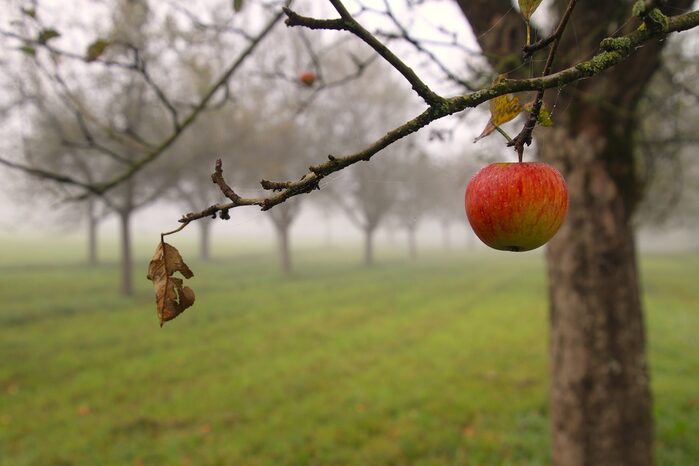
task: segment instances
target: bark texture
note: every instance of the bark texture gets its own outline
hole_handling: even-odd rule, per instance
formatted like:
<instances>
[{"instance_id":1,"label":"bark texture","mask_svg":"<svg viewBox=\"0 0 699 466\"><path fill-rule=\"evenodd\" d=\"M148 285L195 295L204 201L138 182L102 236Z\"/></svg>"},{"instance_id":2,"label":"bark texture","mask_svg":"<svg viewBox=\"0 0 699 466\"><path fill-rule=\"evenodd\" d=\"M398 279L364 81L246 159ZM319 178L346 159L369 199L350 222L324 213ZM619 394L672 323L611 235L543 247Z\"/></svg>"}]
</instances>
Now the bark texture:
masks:
<instances>
[{"instance_id":1,"label":"bark texture","mask_svg":"<svg viewBox=\"0 0 699 466\"><path fill-rule=\"evenodd\" d=\"M645 340L633 232L629 219L631 211L616 179L609 173L604 161L605 152L609 151L608 141L598 137L593 140L584 134L572 138L563 127L539 139L541 159L557 165L568 182L570 195L570 211L564 226L549 244L547 254L550 302L550 370L551 374L550 413L553 464L563 466L646 466L652 464L652 427L650 390L645 351Z\"/></svg>"},{"instance_id":2,"label":"bark texture","mask_svg":"<svg viewBox=\"0 0 699 466\"><path fill-rule=\"evenodd\" d=\"M631 219L642 189L635 167L633 137L636 126L636 105L659 62L662 42L646 44L620 67L565 89L556 97L555 129L537 129L535 134L541 159L556 166L567 180L570 197L569 215L561 230L549 244L547 254L550 302L550 343L551 379L550 410L553 465L558 466L650 466L652 462L652 431L651 400L645 348L645 336L633 230ZM578 34L564 34L555 68L571 64L597 49L600 40L624 24L626 29L636 27L638 23L628 22L631 4L627 2L592 0L579 3L569 24ZM517 34L513 21L523 25L505 1L490 2L458 0L488 57L505 54ZM690 0L668 1L667 9L674 14L691 5ZM490 59L495 68L502 73L502 60ZM560 11L567 2L559 0L555 3Z\"/></svg>"}]
</instances>

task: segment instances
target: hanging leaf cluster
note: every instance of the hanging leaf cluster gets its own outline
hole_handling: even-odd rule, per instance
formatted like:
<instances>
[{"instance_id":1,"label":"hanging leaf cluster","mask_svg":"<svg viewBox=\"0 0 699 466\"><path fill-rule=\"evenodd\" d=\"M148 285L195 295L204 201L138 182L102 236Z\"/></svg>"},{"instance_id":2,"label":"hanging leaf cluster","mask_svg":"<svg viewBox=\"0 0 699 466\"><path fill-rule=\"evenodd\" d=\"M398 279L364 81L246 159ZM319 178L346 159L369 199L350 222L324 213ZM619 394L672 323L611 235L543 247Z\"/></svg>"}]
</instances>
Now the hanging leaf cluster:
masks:
<instances>
[{"instance_id":1,"label":"hanging leaf cluster","mask_svg":"<svg viewBox=\"0 0 699 466\"><path fill-rule=\"evenodd\" d=\"M155 289L157 311L161 326L167 321L174 319L187 309L192 306L195 300L194 290L183 285L183 279L172 276L175 272L179 272L187 279L191 278L194 274L183 260L178 250L161 240L149 264L147 278L152 281Z\"/></svg>"}]
</instances>

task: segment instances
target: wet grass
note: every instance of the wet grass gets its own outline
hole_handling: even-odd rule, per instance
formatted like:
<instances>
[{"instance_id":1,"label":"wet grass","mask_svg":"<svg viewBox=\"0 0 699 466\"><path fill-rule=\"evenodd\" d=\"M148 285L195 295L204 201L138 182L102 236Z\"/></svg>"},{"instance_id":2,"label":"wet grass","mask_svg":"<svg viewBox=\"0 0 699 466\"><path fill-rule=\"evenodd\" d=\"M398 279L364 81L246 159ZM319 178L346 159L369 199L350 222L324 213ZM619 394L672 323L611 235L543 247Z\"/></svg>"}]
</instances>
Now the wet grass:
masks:
<instances>
[{"instance_id":1,"label":"wet grass","mask_svg":"<svg viewBox=\"0 0 699 466\"><path fill-rule=\"evenodd\" d=\"M274 259L262 254L247 254L208 264L190 263L197 276L191 282L198 296L195 308L159 329L149 282L144 281L145 263L138 264L136 297L126 299L115 295L116 266L107 265L92 269L77 265L14 265L6 260L0 270L0 465L268 465L369 466L408 465L549 465L547 421L547 317L544 267L539 255L450 255L410 262L392 256L368 272L356 264L354 254L308 250L298 256L296 276L285 280L277 274ZM643 274L653 376L658 465L690 465L699 457L699 288L695 285L699 257L658 256L643 258Z\"/></svg>"}]
</instances>

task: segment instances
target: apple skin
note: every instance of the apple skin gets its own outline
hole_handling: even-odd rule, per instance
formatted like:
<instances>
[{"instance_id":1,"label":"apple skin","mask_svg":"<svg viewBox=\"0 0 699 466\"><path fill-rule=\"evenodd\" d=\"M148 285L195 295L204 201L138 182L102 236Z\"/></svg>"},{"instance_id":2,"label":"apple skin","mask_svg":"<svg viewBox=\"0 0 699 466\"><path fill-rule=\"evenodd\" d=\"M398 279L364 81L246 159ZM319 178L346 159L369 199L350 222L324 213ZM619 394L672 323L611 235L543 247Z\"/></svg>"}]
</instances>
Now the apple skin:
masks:
<instances>
[{"instance_id":1,"label":"apple skin","mask_svg":"<svg viewBox=\"0 0 699 466\"><path fill-rule=\"evenodd\" d=\"M302 72L299 76L299 81L300 79L301 83L308 87L312 86L314 83L316 79L316 74L311 71L304 71L306 72Z\"/></svg>"},{"instance_id":2,"label":"apple skin","mask_svg":"<svg viewBox=\"0 0 699 466\"><path fill-rule=\"evenodd\" d=\"M483 168L473 176L467 187L465 195L465 206L468 219L476 235L487 245L497 250L516 251L527 251L540 247L553 237L564 221L568 207L568 190L564 179L558 170L548 164L537 162L517 162L513 163L493 163Z\"/></svg>"}]
</instances>

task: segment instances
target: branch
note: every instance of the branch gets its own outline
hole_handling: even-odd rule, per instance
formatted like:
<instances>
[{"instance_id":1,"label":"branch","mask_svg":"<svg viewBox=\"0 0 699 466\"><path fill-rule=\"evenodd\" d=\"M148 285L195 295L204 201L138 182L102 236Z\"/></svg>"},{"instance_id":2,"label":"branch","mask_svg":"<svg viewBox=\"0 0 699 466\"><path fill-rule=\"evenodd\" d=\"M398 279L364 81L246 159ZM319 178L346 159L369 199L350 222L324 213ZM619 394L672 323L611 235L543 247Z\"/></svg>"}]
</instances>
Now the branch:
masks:
<instances>
[{"instance_id":1,"label":"branch","mask_svg":"<svg viewBox=\"0 0 699 466\"><path fill-rule=\"evenodd\" d=\"M575 5L576 1L570 1L556 29L553 34L530 45L526 45L523 49L523 55L525 59L529 58L533 53L544 48L555 41L559 41L566 26L571 13Z\"/></svg>"},{"instance_id":2,"label":"branch","mask_svg":"<svg viewBox=\"0 0 699 466\"><path fill-rule=\"evenodd\" d=\"M651 39L665 36L672 32L679 32L699 26L699 10L684 14L667 18L667 28L661 31L643 28L621 37L602 41L602 51L590 59L555 73L536 78L507 80L503 80L475 92L447 99L440 105L430 106L421 114L389 132L362 150L342 157L328 156L328 161L309 167L309 171L296 181L275 182L265 181L261 183L264 189L277 192L267 197L249 198L241 198L224 182L221 163L217 160L216 171L211 177L232 202L215 204L199 212L188 213L178 221L186 225L197 219L212 216L221 211L227 218L229 209L244 205L258 205L264 210L268 210L290 198L319 188L319 182L330 174L341 170L360 161L368 161L381 150L402 138L419 130L434 121L476 106L493 98L515 92L547 89L564 85L596 75L624 60L639 46Z\"/></svg>"},{"instance_id":3,"label":"branch","mask_svg":"<svg viewBox=\"0 0 699 466\"><path fill-rule=\"evenodd\" d=\"M532 140L532 134L538 120L539 114L543 103L544 89L540 89L537 93L532 110L525 125L519 134L512 140L508 141L508 146L514 146L520 162L522 161L524 145L530 145ZM552 43L542 74L544 76L550 73L555 55L561 38L577 0L569 0L567 7L554 33L546 43ZM525 46L525 57L527 52Z\"/></svg>"},{"instance_id":4,"label":"branch","mask_svg":"<svg viewBox=\"0 0 699 466\"><path fill-rule=\"evenodd\" d=\"M144 157L133 164L129 169L118 176L101 184L94 186L92 191L102 195L119 184L133 176L144 167L156 159L179 138L182 133L194 122L201 112L205 110L208 104L219 89L225 86L229 80L262 41L267 36L282 17L284 13L280 12L273 17L266 25L263 29L224 72L188 115L179 125L177 129Z\"/></svg>"},{"instance_id":5,"label":"branch","mask_svg":"<svg viewBox=\"0 0 699 466\"><path fill-rule=\"evenodd\" d=\"M386 15L392 22L399 31L400 35L393 35L385 34L386 37L396 37L401 38L409 43L418 51L424 54L445 74L447 78L468 90L474 90L478 88L467 81L456 76L442 61L438 59L436 55L423 46L424 42L413 38L402 24L398 21L390 7L389 0L384 0L384 4L386 9Z\"/></svg>"},{"instance_id":6,"label":"branch","mask_svg":"<svg viewBox=\"0 0 699 466\"><path fill-rule=\"evenodd\" d=\"M354 34L373 49L403 75L418 95L429 105L439 105L445 100L433 91L419 78L415 72L369 31L356 21L346 9L340 0L330 0L333 5L340 15L341 19L322 20L300 16L288 8L282 9L287 16L286 26L300 26L317 29L345 30Z\"/></svg>"}]
</instances>

